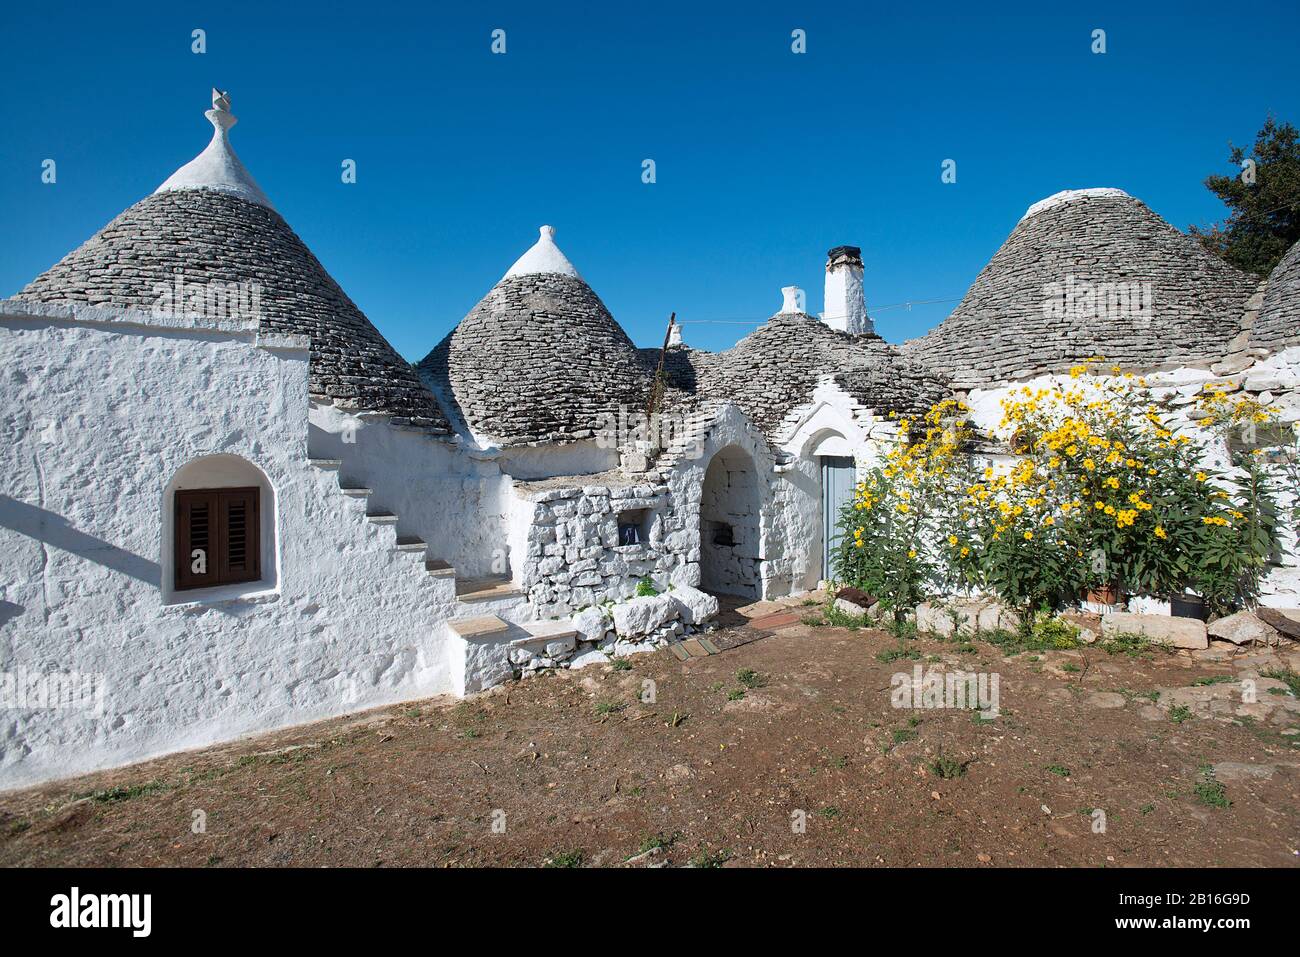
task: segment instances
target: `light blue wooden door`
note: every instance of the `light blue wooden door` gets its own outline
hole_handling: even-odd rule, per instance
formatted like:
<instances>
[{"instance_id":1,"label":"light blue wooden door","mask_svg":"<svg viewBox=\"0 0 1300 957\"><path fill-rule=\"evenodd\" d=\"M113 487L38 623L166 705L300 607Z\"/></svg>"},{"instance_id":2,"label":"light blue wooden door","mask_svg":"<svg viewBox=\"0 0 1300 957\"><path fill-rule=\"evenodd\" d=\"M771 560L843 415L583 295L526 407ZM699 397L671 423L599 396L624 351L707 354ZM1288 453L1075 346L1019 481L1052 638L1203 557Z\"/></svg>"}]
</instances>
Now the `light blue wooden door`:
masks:
<instances>
[{"instance_id":1,"label":"light blue wooden door","mask_svg":"<svg viewBox=\"0 0 1300 957\"><path fill-rule=\"evenodd\" d=\"M855 480L854 458L845 456L820 456L823 494L823 554L822 579L831 579L834 574L834 565L832 557L837 549L841 536L838 529L839 519L844 506L852 499Z\"/></svg>"}]
</instances>

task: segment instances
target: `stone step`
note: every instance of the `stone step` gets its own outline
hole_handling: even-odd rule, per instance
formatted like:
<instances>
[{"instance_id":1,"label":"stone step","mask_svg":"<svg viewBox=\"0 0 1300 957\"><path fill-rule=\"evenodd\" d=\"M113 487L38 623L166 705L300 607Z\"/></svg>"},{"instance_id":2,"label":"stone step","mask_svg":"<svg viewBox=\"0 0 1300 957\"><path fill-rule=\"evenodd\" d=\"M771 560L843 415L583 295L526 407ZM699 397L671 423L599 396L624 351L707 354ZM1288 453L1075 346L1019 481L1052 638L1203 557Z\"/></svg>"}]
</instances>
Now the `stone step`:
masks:
<instances>
[{"instance_id":1,"label":"stone step","mask_svg":"<svg viewBox=\"0 0 1300 957\"><path fill-rule=\"evenodd\" d=\"M454 577L456 573L454 568L445 559L428 559L425 563L426 570L432 577Z\"/></svg>"},{"instance_id":2,"label":"stone step","mask_svg":"<svg viewBox=\"0 0 1300 957\"><path fill-rule=\"evenodd\" d=\"M364 498L373 494L373 489L366 487L341 487L342 493L348 496L356 498Z\"/></svg>"},{"instance_id":3,"label":"stone step","mask_svg":"<svg viewBox=\"0 0 1300 957\"><path fill-rule=\"evenodd\" d=\"M577 637L578 631L570 619L542 620L523 623L520 627L528 633L526 637L518 639L512 642L512 646L530 645L536 643L554 641Z\"/></svg>"},{"instance_id":4,"label":"stone step","mask_svg":"<svg viewBox=\"0 0 1300 957\"><path fill-rule=\"evenodd\" d=\"M309 459L309 464L317 468L328 470L336 470L340 468L342 464L342 459Z\"/></svg>"},{"instance_id":5,"label":"stone step","mask_svg":"<svg viewBox=\"0 0 1300 957\"><path fill-rule=\"evenodd\" d=\"M427 544L424 540L414 536L402 536L397 539L395 547L398 551L407 552L423 552L427 550Z\"/></svg>"},{"instance_id":6,"label":"stone step","mask_svg":"<svg viewBox=\"0 0 1300 957\"><path fill-rule=\"evenodd\" d=\"M458 579L456 587L456 598L462 602L468 603L488 601L524 595L522 590L514 586L510 579L503 577L489 577L478 579Z\"/></svg>"},{"instance_id":7,"label":"stone step","mask_svg":"<svg viewBox=\"0 0 1300 957\"><path fill-rule=\"evenodd\" d=\"M479 617L456 619L446 622L459 637L466 639L478 639L504 633L509 630L510 625L495 615L488 615Z\"/></svg>"},{"instance_id":8,"label":"stone step","mask_svg":"<svg viewBox=\"0 0 1300 957\"><path fill-rule=\"evenodd\" d=\"M376 512L372 513L367 513L365 517L369 521L375 524L384 524L395 525L398 521L398 516L390 512Z\"/></svg>"}]
</instances>

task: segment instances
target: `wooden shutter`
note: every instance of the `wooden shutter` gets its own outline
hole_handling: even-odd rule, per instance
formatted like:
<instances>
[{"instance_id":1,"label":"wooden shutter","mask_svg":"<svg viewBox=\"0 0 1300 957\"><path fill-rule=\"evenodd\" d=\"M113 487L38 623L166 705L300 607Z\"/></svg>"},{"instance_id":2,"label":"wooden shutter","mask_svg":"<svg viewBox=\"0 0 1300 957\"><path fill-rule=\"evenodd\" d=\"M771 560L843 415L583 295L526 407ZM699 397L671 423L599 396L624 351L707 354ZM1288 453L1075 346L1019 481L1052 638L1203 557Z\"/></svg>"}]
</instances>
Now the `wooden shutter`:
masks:
<instances>
[{"instance_id":1,"label":"wooden shutter","mask_svg":"<svg viewBox=\"0 0 1300 957\"><path fill-rule=\"evenodd\" d=\"M181 591L260 579L260 490L256 488L180 490L175 494L175 587Z\"/></svg>"},{"instance_id":2,"label":"wooden shutter","mask_svg":"<svg viewBox=\"0 0 1300 957\"><path fill-rule=\"evenodd\" d=\"M207 587L218 584L218 555L219 543L216 493L207 489L176 492L175 549L176 589L187 589Z\"/></svg>"},{"instance_id":3,"label":"wooden shutter","mask_svg":"<svg viewBox=\"0 0 1300 957\"><path fill-rule=\"evenodd\" d=\"M222 584L257 580L260 576L260 534L258 508L260 495L257 487L248 489L224 490L218 493L219 526L222 534L220 553L220 573Z\"/></svg>"}]
</instances>

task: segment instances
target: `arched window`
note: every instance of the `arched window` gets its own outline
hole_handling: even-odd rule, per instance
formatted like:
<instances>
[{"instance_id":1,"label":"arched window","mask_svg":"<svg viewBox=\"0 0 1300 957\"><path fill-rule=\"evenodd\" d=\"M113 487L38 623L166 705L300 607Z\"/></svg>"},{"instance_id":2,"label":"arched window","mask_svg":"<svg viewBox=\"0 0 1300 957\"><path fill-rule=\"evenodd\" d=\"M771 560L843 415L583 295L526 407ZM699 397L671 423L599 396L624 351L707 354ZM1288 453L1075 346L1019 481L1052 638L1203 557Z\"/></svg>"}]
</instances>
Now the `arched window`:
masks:
<instances>
[{"instance_id":1,"label":"arched window","mask_svg":"<svg viewBox=\"0 0 1300 957\"><path fill-rule=\"evenodd\" d=\"M178 601L215 593L200 590L220 589L218 598L274 588L277 578L274 490L264 473L246 460L234 455L213 455L194 460L179 469L165 491L163 528L164 594Z\"/></svg>"}]
</instances>

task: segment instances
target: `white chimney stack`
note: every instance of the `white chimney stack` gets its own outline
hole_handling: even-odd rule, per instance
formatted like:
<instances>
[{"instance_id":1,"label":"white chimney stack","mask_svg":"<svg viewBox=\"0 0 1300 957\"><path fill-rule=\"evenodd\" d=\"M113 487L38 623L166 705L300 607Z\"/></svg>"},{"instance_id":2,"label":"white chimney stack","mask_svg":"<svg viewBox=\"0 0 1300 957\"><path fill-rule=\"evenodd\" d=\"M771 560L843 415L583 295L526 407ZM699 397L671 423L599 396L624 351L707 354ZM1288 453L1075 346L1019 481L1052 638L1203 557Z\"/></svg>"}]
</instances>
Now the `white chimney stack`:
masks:
<instances>
[{"instance_id":1,"label":"white chimney stack","mask_svg":"<svg viewBox=\"0 0 1300 957\"><path fill-rule=\"evenodd\" d=\"M863 286L864 268L859 247L845 245L829 249L825 276L823 321L832 328L854 334L865 334L874 333L873 325L867 316Z\"/></svg>"},{"instance_id":2,"label":"white chimney stack","mask_svg":"<svg viewBox=\"0 0 1300 957\"><path fill-rule=\"evenodd\" d=\"M783 303L781 309L782 314L806 312L806 298L803 290L796 286L782 287Z\"/></svg>"}]
</instances>

